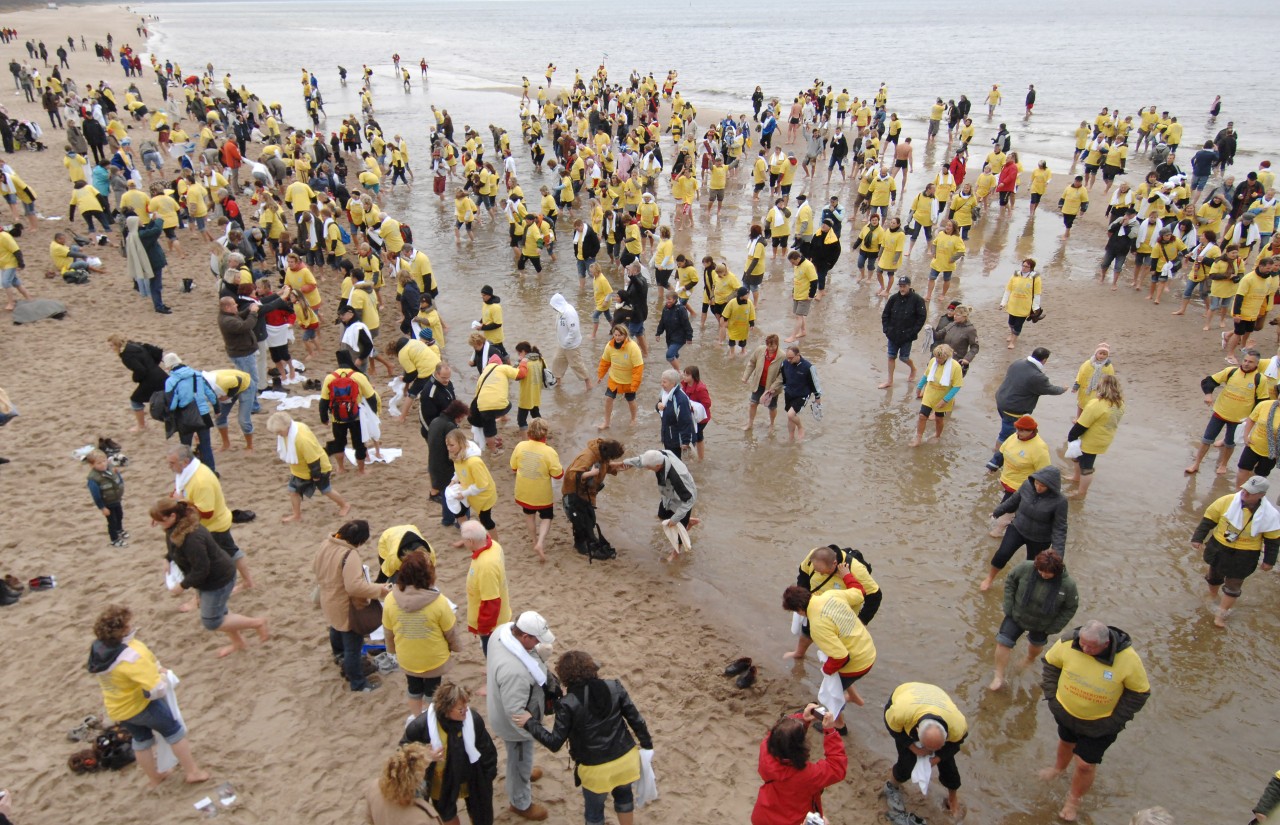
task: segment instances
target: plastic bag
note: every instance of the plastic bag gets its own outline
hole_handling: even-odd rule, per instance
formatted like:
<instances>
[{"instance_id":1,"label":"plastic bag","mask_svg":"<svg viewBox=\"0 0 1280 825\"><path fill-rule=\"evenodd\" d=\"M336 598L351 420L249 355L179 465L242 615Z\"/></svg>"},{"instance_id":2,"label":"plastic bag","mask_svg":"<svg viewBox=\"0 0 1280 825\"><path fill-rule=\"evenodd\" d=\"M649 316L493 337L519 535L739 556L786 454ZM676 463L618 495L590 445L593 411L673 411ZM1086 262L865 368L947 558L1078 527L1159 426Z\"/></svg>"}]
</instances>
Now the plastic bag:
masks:
<instances>
[{"instance_id":1,"label":"plastic bag","mask_svg":"<svg viewBox=\"0 0 1280 825\"><path fill-rule=\"evenodd\" d=\"M635 806L639 808L657 799L659 795L656 783L656 778L652 765L654 754L652 749L646 750L641 748L640 752L641 766L641 778L636 784L634 799Z\"/></svg>"},{"instance_id":2,"label":"plastic bag","mask_svg":"<svg viewBox=\"0 0 1280 825\"><path fill-rule=\"evenodd\" d=\"M1066 450L1064 454L1065 458L1071 459L1080 458L1083 454L1081 439L1076 439L1068 442Z\"/></svg>"}]
</instances>

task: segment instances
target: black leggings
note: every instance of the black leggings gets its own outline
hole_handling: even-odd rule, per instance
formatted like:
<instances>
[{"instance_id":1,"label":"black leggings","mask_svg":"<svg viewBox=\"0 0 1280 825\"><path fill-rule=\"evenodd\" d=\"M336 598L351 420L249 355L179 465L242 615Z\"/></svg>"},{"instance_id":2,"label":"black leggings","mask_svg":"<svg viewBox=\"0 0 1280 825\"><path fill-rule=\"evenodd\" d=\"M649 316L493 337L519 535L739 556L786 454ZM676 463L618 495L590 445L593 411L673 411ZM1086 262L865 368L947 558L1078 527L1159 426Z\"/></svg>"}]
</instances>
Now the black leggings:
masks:
<instances>
[{"instance_id":1,"label":"black leggings","mask_svg":"<svg viewBox=\"0 0 1280 825\"><path fill-rule=\"evenodd\" d=\"M913 741L909 734L896 732L890 729L897 752L897 760L892 769L892 777L899 785L908 781L917 762L917 755L910 750ZM961 742L948 742L933 754L938 760L939 780L943 787L949 790L958 790L961 785L960 775L955 761Z\"/></svg>"},{"instance_id":2,"label":"black leggings","mask_svg":"<svg viewBox=\"0 0 1280 825\"><path fill-rule=\"evenodd\" d=\"M367 457L367 451L363 439L359 419L348 422L332 422L333 439L326 444L326 453L331 456L345 453L349 433L352 441L357 461L364 461Z\"/></svg>"},{"instance_id":3,"label":"black leggings","mask_svg":"<svg viewBox=\"0 0 1280 825\"><path fill-rule=\"evenodd\" d=\"M1029 540L1020 533L1011 523L1006 530L1002 541L991 561L991 567L998 569L1003 569L1019 548L1025 546L1027 560L1034 560L1038 553L1050 547L1051 542Z\"/></svg>"}]
</instances>

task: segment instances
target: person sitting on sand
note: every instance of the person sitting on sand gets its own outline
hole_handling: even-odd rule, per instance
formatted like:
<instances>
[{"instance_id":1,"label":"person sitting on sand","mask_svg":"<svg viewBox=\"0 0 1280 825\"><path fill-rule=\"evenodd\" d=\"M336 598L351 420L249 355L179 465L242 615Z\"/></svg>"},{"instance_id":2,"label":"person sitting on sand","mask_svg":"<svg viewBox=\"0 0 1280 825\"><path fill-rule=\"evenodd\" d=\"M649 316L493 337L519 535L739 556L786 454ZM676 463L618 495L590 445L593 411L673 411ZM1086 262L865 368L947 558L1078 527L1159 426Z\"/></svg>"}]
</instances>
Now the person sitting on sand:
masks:
<instances>
[{"instance_id":1,"label":"person sitting on sand","mask_svg":"<svg viewBox=\"0 0 1280 825\"><path fill-rule=\"evenodd\" d=\"M313 432L307 425L294 421L287 412L276 412L267 419L267 430L277 436L277 454L290 468L291 475L288 486L293 513L280 518L285 523L302 521L301 506L303 497L311 498L317 490L333 501L339 508L338 516L346 516L352 506L332 489L330 481L332 465Z\"/></svg>"},{"instance_id":2,"label":"person sitting on sand","mask_svg":"<svg viewBox=\"0 0 1280 825\"><path fill-rule=\"evenodd\" d=\"M160 499L151 507L150 514L153 524L164 529L166 545L166 559L174 564L183 575L181 582L173 589L178 594L191 589L198 591L201 621L206 630L226 632L232 643L218 650L218 657L224 657L247 647L240 630L254 629L262 642L269 638L267 619L260 617L248 617L230 613L227 605L236 583L236 566L200 521L200 513L194 505L184 500Z\"/></svg>"},{"instance_id":3,"label":"person sitting on sand","mask_svg":"<svg viewBox=\"0 0 1280 825\"><path fill-rule=\"evenodd\" d=\"M186 783L195 784L210 780L210 774L200 768L192 755L185 725L173 717L163 696L168 687L167 670L160 667L155 656L144 643L136 639L132 613L127 607L112 605L104 609L92 626L95 638L90 650L88 671L98 679L108 717L126 727L132 737L132 747L138 763L148 778L148 786L153 788L161 784L170 774L158 771L154 747L154 734L159 733L170 746L183 770Z\"/></svg>"}]
</instances>

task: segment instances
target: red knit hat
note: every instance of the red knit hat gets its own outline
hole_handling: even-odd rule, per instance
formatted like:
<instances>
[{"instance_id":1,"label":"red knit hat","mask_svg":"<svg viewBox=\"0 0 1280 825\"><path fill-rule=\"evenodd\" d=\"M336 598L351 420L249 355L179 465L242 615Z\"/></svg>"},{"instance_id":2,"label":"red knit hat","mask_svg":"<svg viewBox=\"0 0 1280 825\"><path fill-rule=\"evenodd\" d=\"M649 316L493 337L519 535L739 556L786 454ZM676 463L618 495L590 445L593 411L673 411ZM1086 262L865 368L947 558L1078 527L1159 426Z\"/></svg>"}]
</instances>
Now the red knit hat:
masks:
<instances>
[{"instance_id":1,"label":"red knit hat","mask_svg":"<svg viewBox=\"0 0 1280 825\"><path fill-rule=\"evenodd\" d=\"M1032 416L1028 415L1023 415L1015 421L1014 425L1016 429L1038 431L1038 424Z\"/></svg>"}]
</instances>

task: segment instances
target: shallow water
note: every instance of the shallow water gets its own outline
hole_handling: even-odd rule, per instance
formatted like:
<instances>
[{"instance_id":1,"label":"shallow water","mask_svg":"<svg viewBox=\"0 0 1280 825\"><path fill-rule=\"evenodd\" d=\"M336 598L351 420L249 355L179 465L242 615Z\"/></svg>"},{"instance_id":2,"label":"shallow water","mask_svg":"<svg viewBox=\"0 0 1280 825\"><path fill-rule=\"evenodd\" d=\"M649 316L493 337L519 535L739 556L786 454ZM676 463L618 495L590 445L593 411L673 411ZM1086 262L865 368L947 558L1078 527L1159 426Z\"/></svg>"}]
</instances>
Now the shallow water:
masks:
<instances>
[{"instance_id":1,"label":"shallow water","mask_svg":"<svg viewBox=\"0 0 1280 825\"><path fill-rule=\"evenodd\" d=\"M991 399L1009 361L1042 344L1053 349L1049 375L1065 385L1098 341L1110 341L1126 393L1127 415L1085 504L1072 504L1067 560L1082 592L1078 621L1095 616L1130 632L1154 684L1152 701L1109 753L1085 812L1091 822L1123 822L1138 808L1163 803L1186 822L1220 821L1224 810L1246 811L1275 767L1276 748L1268 732L1280 694L1272 678L1279 598L1270 573L1253 577L1226 634L1215 630L1201 596L1200 563L1187 541L1205 506L1230 488L1208 470L1190 480L1181 473L1205 419L1197 380L1222 365L1216 332L1201 333L1199 315L1171 320L1171 296L1154 309L1130 290L1112 293L1091 280L1101 251L1101 187L1092 210L1068 242L1051 211L1028 219L1025 197L1008 216L992 206L973 234L952 295L973 304L983 345L940 443L909 449L918 404L902 377L891 391L875 390L884 373L879 298L854 282L847 248L803 347L821 374L826 415L798 448L758 424L754 437L738 430L746 415L740 365L717 348L711 331L686 348L681 363L700 365L714 401L705 463L691 462L701 497L693 558L667 568L673 598L700 604L707 616L738 630L743 652L765 662L764 680L794 679L780 656L791 644L778 597L807 548L833 540L863 548L887 597L872 627L881 658L862 685L869 707L848 713L856 741L885 757L892 752L875 710L901 680L930 680L951 690L972 723L961 766L972 821L1025 825L1051 820L1066 785L1042 786L1033 771L1053 758L1055 731L1032 674L1016 675L1004 695L986 693L1001 594L975 589L997 542L986 535L999 486L982 468L997 430ZM358 106L356 85L337 87L335 65L374 65L377 116L387 131L408 137L422 185L387 195L387 211L408 221L435 265L452 360L465 359L465 328L479 313L479 286L492 283L508 309L508 346L523 338L554 349L554 317L546 301L558 289L587 311L590 297L578 294L568 250L540 276L514 276L503 228L482 227L473 246L454 247L451 204L437 202L425 181L427 105L449 108L458 127L496 122L518 133L516 98L502 90L556 59L559 82L592 70L606 50L612 70L679 68L684 91L703 109L742 108L754 83L783 96L820 76L865 95L887 81L893 109L921 118L935 92L967 91L980 115L974 147L985 147L994 130L979 102L994 81L1010 96L1002 109L1026 168L1047 157L1055 174L1051 197L1066 182L1070 129L1106 104L1132 111L1149 101L1187 116L1186 146L1212 130L1203 116L1214 94L1230 91L1224 112L1242 131L1240 170L1277 145L1272 107L1242 108L1262 89L1238 83L1218 49L1178 47L1177 76L1137 58L1174 39L1169 19L1201 43L1223 43L1276 17L1272 6L1243 2L1201 17L1183 0L1171 12L1094 3L1028 3L1002 13L940 3L907 2L874 16L843 6L815 7L800 21L776 25L776 7L753 0L732 8L658 1L638 16L623 4L547 3L168 3L144 7L162 18L150 47L193 71L207 61L298 116L298 67L319 70L331 123ZM642 475L612 481L602 497L604 529L622 551L662 570L652 482ZM1002 347L1004 316L996 310L1005 279L1024 255L1039 259L1046 279L1046 322L1030 326L1013 355ZM732 189L723 214L677 232L676 251L724 256L738 272L747 228L766 208ZM568 459L594 434L601 400L572 379L543 398L561 456ZM658 344L653 346L635 432L619 406L614 431L634 452L657 444ZM771 260L757 331L789 332L787 266ZM1057 451L1074 415L1074 396L1043 400L1036 414L1046 438ZM942 148L919 146L909 197L935 172ZM408 95L391 76L389 55L398 48L415 79ZM1041 93L1032 123L1021 120L1021 98L1028 81ZM519 170L526 193L552 180L534 173L519 146ZM928 265L922 246L904 268L922 286ZM419 52L433 64L425 91L415 73ZM670 640L671 651L699 650L697 638ZM425 451L407 429L408 447L420 461ZM703 651L712 665L738 651ZM829 191L819 183L809 192L817 204ZM912 122L905 133L923 141L923 127Z\"/></svg>"}]
</instances>

